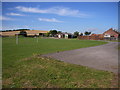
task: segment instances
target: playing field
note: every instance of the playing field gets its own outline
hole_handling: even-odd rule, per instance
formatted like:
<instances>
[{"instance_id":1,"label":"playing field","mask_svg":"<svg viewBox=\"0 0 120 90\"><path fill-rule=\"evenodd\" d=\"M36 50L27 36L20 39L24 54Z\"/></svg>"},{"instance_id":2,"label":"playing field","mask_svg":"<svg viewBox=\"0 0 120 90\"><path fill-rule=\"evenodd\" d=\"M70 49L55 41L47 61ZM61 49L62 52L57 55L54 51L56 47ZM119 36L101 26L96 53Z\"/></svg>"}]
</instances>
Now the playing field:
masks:
<instances>
[{"instance_id":1,"label":"playing field","mask_svg":"<svg viewBox=\"0 0 120 90\"><path fill-rule=\"evenodd\" d=\"M23 58L29 57L35 54L42 54L55 52L60 51L70 50L75 49L87 47L99 45L104 44L107 42L94 41L84 40L82 41L78 40L74 40L58 39L44 39L38 38L38 40L35 38L19 38L19 42L17 46L16 42L16 38L12 37L13 38L3 38L3 50L2 48L3 54L2 52L3 56L3 62L4 68L8 67L9 65L13 65L14 62Z\"/></svg>"},{"instance_id":2,"label":"playing field","mask_svg":"<svg viewBox=\"0 0 120 90\"><path fill-rule=\"evenodd\" d=\"M108 72L100 71L77 65L68 64L63 62L60 62L56 60L51 60L39 57L37 55L55 52L60 51L70 50L75 49L82 48L99 45L105 44L108 42L97 41L85 40L65 39L53 39L37 38L39 39L33 38L25 38L23 37L19 38L19 42L17 45L15 37L11 37L7 38L3 38L3 42L2 45L3 45L2 49L3 69L3 87L13 87L11 88L18 87L65 87L109 87L111 81L114 75ZM87 84L85 80L88 80L89 83ZM65 83L69 83L67 84L65 86Z\"/></svg>"}]
</instances>

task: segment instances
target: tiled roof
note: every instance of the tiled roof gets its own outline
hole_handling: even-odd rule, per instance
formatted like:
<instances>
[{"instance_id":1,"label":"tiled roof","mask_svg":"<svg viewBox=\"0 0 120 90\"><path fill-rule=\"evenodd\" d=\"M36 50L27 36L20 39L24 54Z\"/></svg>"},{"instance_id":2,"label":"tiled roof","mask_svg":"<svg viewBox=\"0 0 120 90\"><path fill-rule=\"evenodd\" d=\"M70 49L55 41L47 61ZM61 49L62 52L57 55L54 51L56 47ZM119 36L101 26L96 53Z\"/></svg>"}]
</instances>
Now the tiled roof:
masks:
<instances>
[{"instance_id":1,"label":"tiled roof","mask_svg":"<svg viewBox=\"0 0 120 90\"><path fill-rule=\"evenodd\" d=\"M111 28L110 29L104 32L103 34L110 34L111 35L116 34L120 34L120 32L116 31Z\"/></svg>"}]
</instances>

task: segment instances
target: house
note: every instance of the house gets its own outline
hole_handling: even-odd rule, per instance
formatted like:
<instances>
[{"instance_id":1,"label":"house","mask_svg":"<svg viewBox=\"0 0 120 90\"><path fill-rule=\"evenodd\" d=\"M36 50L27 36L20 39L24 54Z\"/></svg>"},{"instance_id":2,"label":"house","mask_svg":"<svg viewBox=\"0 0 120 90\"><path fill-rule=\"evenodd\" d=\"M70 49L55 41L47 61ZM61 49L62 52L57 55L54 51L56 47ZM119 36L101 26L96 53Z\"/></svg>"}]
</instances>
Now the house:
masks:
<instances>
[{"instance_id":1,"label":"house","mask_svg":"<svg viewBox=\"0 0 120 90\"><path fill-rule=\"evenodd\" d=\"M73 38L73 34L69 33L59 33L58 36L58 38L65 38L66 39Z\"/></svg>"},{"instance_id":2,"label":"house","mask_svg":"<svg viewBox=\"0 0 120 90\"><path fill-rule=\"evenodd\" d=\"M66 39L71 38L73 38L73 34L69 33L65 33L65 37Z\"/></svg>"},{"instance_id":3,"label":"house","mask_svg":"<svg viewBox=\"0 0 120 90\"><path fill-rule=\"evenodd\" d=\"M58 38L64 38L66 36L62 33L59 33L58 36Z\"/></svg>"},{"instance_id":4,"label":"house","mask_svg":"<svg viewBox=\"0 0 120 90\"><path fill-rule=\"evenodd\" d=\"M105 39L113 39L118 40L119 36L120 36L120 32L116 31L111 28L110 29L104 32L103 34Z\"/></svg>"}]
</instances>

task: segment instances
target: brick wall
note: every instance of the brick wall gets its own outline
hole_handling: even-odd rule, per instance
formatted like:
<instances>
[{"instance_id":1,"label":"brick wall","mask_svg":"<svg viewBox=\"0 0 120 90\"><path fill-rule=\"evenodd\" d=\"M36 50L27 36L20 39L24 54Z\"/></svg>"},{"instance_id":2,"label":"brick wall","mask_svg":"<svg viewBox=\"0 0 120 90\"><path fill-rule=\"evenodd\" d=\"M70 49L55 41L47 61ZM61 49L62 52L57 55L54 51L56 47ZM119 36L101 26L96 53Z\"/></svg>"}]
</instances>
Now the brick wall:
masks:
<instances>
[{"instance_id":1,"label":"brick wall","mask_svg":"<svg viewBox=\"0 0 120 90\"><path fill-rule=\"evenodd\" d=\"M95 36L78 36L78 39L89 40L103 40L104 38L105 37Z\"/></svg>"}]
</instances>

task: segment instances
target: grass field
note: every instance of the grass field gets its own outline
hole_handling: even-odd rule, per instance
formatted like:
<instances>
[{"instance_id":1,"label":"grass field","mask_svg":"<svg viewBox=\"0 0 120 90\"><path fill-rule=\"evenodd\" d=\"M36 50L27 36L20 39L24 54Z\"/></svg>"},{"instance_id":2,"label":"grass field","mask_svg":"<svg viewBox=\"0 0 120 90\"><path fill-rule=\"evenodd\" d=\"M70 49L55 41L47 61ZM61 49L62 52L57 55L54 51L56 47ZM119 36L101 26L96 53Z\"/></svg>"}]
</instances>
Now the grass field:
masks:
<instances>
[{"instance_id":1,"label":"grass field","mask_svg":"<svg viewBox=\"0 0 120 90\"><path fill-rule=\"evenodd\" d=\"M110 83L113 78L114 77L112 73L108 72L91 69L82 66L65 63L60 61L47 58L44 58L37 55L55 52L60 51L70 50L79 48L83 48L93 46L105 44L108 42L95 41L85 40L78 40L54 39L45 39L39 38L37 43L37 41L36 38L19 38L19 43L20 44L16 45L14 36L10 38L3 38L3 45L2 50L3 58L3 87L12 87L10 88L18 87L26 87L24 88L33 87L43 87L41 88L50 87L77 87L81 88L80 87L86 88L85 87L91 88L89 87L110 87L111 83Z\"/></svg>"}]
</instances>

